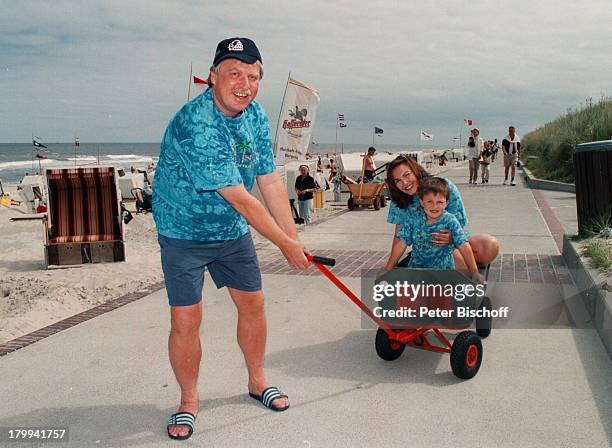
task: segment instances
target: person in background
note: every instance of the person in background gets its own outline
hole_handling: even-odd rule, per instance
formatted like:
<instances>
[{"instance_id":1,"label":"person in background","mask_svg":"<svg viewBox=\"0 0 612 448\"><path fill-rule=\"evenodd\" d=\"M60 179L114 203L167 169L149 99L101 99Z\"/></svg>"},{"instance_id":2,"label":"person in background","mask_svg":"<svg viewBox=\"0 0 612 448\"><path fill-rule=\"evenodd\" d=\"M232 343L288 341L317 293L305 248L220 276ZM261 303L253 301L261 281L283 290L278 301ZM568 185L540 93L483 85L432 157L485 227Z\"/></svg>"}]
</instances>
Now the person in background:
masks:
<instances>
[{"instance_id":1,"label":"person in background","mask_svg":"<svg viewBox=\"0 0 612 448\"><path fill-rule=\"evenodd\" d=\"M304 223L307 225L312 222L313 200L313 194L317 189L315 180L309 173L309 167L306 165L301 165L299 168L300 175L296 178L295 185L295 190L298 197L298 208L300 217L304 219Z\"/></svg>"},{"instance_id":2,"label":"person in background","mask_svg":"<svg viewBox=\"0 0 612 448\"><path fill-rule=\"evenodd\" d=\"M468 160L469 170L469 184L476 183L478 174L478 160L479 154L473 135L468 138L468 141L466 145L466 149L465 153Z\"/></svg>"},{"instance_id":3,"label":"person in background","mask_svg":"<svg viewBox=\"0 0 612 448\"><path fill-rule=\"evenodd\" d=\"M329 189L329 183L327 179L324 175L322 169L317 169L314 177L317 190L321 191L325 191Z\"/></svg>"},{"instance_id":4,"label":"person in background","mask_svg":"<svg viewBox=\"0 0 612 448\"><path fill-rule=\"evenodd\" d=\"M498 151L499 149L498 141L496 138L492 143L491 149L492 153L492 163L496 160Z\"/></svg>"},{"instance_id":5,"label":"person in background","mask_svg":"<svg viewBox=\"0 0 612 448\"><path fill-rule=\"evenodd\" d=\"M364 157L365 168L364 173L364 181L371 182L374 178L376 168L373 157L376 151L375 147L369 147L367 153Z\"/></svg>"},{"instance_id":6,"label":"person in background","mask_svg":"<svg viewBox=\"0 0 612 448\"><path fill-rule=\"evenodd\" d=\"M484 148L480 156L480 164L482 175L482 183L489 183L489 165L491 164L492 158L491 144L489 140L484 143Z\"/></svg>"},{"instance_id":7,"label":"person in background","mask_svg":"<svg viewBox=\"0 0 612 448\"><path fill-rule=\"evenodd\" d=\"M505 178L502 185L507 185L509 172L511 169L511 180L510 185L514 186L516 185L515 178L515 173L517 164L520 157L521 143L520 138L516 133L515 126L509 126L508 134L502 141L502 147L504 155L504 170Z\"/></svg>"},{"instance_id":8,"label":"person in background","mask_svg":"<svg viewBox=\"0 0 612 448\"><path fill-rule=\"evenodd\" d=\"M328 180L332 183L333 186L334 202L341 202L341 180L337 165L334 159L331 157L329 168L330 172Z\"/></svg>"}]
</instances>

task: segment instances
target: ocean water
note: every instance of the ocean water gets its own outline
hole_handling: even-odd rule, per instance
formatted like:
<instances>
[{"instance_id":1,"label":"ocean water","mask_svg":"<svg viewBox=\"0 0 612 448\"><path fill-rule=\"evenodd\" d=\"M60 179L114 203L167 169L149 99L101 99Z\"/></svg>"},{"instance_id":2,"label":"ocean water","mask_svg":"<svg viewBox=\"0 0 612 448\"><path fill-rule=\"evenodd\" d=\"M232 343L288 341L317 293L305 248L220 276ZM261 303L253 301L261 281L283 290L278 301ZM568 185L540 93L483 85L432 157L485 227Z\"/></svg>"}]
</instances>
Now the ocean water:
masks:
<instances>
[{"instance_id":1,"label":"ocean water","mask_svg":"<svg viewBox=\"0 0 612 448\"><path fill-rule=\"evenodd\" d=\"M14 184L19 182L26 173L35 174L47 167L64 167L77 165L82 166L111 165L129 170L132 166L137 169L144 169L152 162L157 160L159 156L159 143L81 143L79 148L75 149L74 143L44 143L48 151L46 159L39 159L35 157L36 151L33 151L33 145L28 143L0 143L0 180L6 184Z\"/></svg>"},{"instance_id":2,"label":"ocean water","mask_svg":"<svg viewBox=\"0 0 612 448\"><path fill-rule=\"evenodd\" d=\"M35 157L36 152L30 143L0 143L0 180L6 184L17 184L25 174L38 174L41 168L53 167L111 165L128 170L132 167L139 169L145 169L153 162L157 163L159 155L159 143L81 143L79 148L75 149L74 143L44 143L48 148L47 159L39 159ZM343 153L366 152L370 144L311 144L308 151L312 154L320 154L324 156L331 156L335 153ZM375 144L377 152L386 152L399 153L403 151L448 149L450 148L427 145L395 145Z\"/></svg>"}]
</instances>

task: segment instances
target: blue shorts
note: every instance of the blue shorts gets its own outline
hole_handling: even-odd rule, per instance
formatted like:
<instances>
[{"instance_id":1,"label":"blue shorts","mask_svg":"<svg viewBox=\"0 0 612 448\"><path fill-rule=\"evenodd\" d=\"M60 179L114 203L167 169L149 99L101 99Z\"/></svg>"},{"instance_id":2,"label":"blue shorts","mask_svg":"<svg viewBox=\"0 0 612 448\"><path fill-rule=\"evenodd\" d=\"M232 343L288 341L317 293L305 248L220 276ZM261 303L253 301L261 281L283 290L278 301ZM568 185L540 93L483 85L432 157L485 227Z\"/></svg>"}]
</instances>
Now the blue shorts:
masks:
<instances>
[{"instance_id":1,"label":"blue shorts","mask_svg":"<svg viewBox=\"0 0 612 448\"><path fill-rule=\"evenodd\" d=\"M244 291L254 292L262 289L261 274L257 257L251 234L248 233L238 239L225 241L209 242L174 239L158 234L158 239L161 250L161 261L164 274L166 288L170 306L187 306L201 302L205 268L207 268L215 284L218 289L225 286Z\"/></svg>"}]
</instances>

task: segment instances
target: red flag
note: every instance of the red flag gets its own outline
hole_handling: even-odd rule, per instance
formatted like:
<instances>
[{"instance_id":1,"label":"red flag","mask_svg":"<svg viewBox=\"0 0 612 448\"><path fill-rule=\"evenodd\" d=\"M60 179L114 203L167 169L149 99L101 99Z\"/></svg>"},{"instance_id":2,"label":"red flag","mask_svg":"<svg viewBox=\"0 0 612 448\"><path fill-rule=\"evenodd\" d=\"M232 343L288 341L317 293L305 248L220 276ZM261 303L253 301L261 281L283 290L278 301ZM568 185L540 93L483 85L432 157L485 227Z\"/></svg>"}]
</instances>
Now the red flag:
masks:
<instances>
[{"instance_id":1,"label":"red flag","mask_svg":"<svg viewBox=\"0 0 612 448\"><path fill-rule=\"evenodd\" d=\"M199 77L195 75L192 75L191 83L190 84L188 94L188 100L203 93L208 87L208 82L206 79Z\"/></svg>"},{"instance_id":2,"label":"red flag","mask_svg":"<svg viewBox=\"0 0 612 448\"><path fill-rule=\"evenodd\" d=\"M465 124L468 126L472 126L473 122L473 120L471 119L464 119Z\"/></svg>"}]
</instances>

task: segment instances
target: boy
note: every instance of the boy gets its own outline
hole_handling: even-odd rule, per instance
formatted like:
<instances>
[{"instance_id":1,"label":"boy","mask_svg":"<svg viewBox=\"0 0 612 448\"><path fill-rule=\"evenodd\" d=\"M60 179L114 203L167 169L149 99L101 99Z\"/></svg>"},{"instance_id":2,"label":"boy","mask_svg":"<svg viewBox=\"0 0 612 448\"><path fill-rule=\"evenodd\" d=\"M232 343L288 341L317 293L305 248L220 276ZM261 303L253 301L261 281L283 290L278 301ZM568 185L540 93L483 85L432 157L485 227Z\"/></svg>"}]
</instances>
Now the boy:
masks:
<instances>
[{"instance_id":1,"label":"boy","mask_svg":"<svg viewBox=\"0 0 612 448\"><path fill-rule=\"evenodd\" d=\"M419 195L421 208L418 204L411 205L413 219L403 224L397 236L404 244L398 249L405 250L407 245L412 245L412 254L409 267L441 269L454 269L455 265L452 253L455 247L459 250L469 270L472 280L483 284L485 280L478 270L471 247L467 240L467 236L455 216L446 211L449 195L448 183L443 179L435 177L424 178L419 187ZM432 232L438 232L447 228L451 233L453 240L453 245L437 246L433 244Z\"/></svg>"},{"instance_id":2,"label":"boy","mask_svg":"<svg viewBox=\"0 0 612 448\"><path fill-rule=\"evenodd\" d=\"M484 148L480 156L480 161L482 176L482 183L489 183L489 166L492 161L492 155L491 144L488 140L484 144Z\"/></svg>"}]
</instances>

